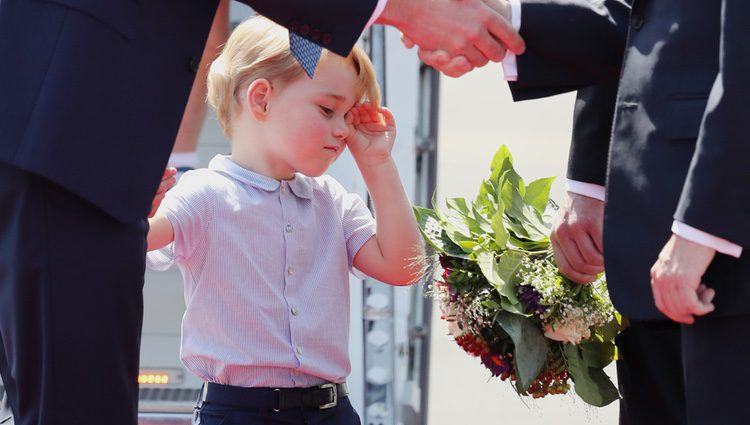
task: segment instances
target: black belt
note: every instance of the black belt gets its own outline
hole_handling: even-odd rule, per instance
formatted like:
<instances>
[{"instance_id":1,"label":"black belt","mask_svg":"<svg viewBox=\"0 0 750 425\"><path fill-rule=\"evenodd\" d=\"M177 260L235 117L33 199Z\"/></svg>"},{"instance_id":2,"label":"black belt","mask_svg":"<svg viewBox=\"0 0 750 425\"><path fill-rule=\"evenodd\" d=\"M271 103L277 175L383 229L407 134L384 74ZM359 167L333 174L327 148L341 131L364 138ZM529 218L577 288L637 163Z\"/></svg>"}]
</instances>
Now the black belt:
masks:
<instances>
[{"instance_id":1,"label":"black belt","mask_svg":"<svg viewBox=\"0 0 750 425\"><path fill-rule=\"evenodd\" d=\"M348 396L348 388L345 383L339 384L328 383L308 388L248 388L210 383L206 383L203 388L201 398L203 402L222 404L257 409L278 411L297 408L307 408L326 409L334 407L338 404L338 400Z\"/></svg>"}]
</instances>

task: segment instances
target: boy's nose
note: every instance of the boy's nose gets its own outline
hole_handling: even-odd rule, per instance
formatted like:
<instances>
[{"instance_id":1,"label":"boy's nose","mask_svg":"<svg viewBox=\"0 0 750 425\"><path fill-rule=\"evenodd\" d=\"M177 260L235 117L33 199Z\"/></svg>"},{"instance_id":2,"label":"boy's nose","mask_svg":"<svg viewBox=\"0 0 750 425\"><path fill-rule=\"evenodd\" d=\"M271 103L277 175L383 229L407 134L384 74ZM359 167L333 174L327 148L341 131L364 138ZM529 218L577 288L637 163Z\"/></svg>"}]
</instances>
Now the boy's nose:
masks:
<instances>
[{"instance_id":1,"label":"boy's nose","mask_svg":"<svg viewBox=\"0 0 750 425\"><path fill-rule=\"evenodd\" d=\"M339 121L334 128L333 133L334 137L335 137L342 140L346 139L349 135L349 129L344 120Z\"/></svg>"}]
</instances>

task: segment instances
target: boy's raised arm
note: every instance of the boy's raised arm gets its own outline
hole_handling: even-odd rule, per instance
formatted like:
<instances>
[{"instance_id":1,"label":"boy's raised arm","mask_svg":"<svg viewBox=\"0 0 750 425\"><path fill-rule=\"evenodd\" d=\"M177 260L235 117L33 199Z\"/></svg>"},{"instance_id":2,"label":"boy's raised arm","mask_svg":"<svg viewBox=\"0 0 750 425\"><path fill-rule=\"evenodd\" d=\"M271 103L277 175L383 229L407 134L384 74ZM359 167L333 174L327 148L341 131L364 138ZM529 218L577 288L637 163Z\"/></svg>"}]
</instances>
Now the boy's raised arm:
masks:
<instances>
[{"instance_id":1,"label":"boy's raised arm","mask_svg":"<svg viewBox=\"0 0 750 425\"><path fill-rule=\"evenodd\" d=\"M376 109L368 105L358 105L347 115L347 121L351 126L347 144L365 181L376 210L376 235L363 245L354 259L354 266L371 277L393 285L405 285L417 282L421 277L424 270L424 244L415 219L410 202L405 192L395 163L391 155L391 151L395 137L395 121L391 112L385 108Z\"/></svg>"}]
</instances>

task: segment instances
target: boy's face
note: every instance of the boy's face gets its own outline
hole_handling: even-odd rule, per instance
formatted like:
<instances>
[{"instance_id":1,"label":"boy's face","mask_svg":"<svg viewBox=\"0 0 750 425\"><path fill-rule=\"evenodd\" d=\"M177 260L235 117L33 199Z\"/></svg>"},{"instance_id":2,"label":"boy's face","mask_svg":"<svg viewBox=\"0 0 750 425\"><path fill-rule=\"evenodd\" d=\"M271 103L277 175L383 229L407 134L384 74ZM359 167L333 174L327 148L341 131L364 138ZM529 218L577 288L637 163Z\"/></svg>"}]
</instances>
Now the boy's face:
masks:
<instances>
[{"instance_id":1,"label":"boy's face","mask_svg":"<svg viewBox=\"0 0 750 425\"><path fill-rule=\"evenodd\" d=\"M351 64L332 54L319 63L312 80L305 75L275 89L269 101L269 111L266 123L271 126L270 133L274 139L269 147L277 170L287 170L292 174L298 172L314 177L323 174L345 149L345 140L350 133L345 121L345 115L356 102L357 76Z\"/></svg>"}]
</instances>

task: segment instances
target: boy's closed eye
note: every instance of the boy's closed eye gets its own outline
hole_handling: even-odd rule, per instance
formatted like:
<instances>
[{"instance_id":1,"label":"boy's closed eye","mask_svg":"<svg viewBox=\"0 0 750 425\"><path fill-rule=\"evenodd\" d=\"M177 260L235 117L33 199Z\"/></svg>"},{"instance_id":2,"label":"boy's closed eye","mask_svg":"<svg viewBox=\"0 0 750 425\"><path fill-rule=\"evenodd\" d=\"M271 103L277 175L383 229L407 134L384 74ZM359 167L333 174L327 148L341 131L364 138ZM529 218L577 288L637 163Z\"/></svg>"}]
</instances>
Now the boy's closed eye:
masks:
<instances>
[{"instance_id":1,"label":"boy's closed eye","mask_svg":"<svg viewBox=\"0 0 750 425\"><path fill-rule=\"evenodd\" d=\"M335 111L331 108L324 106L320 105L319 107L322 113L326 116L332 116L334 112Z\"/></svg>"}]
</instances>

